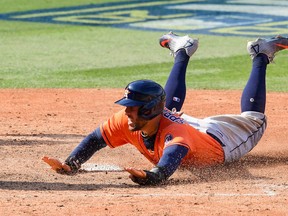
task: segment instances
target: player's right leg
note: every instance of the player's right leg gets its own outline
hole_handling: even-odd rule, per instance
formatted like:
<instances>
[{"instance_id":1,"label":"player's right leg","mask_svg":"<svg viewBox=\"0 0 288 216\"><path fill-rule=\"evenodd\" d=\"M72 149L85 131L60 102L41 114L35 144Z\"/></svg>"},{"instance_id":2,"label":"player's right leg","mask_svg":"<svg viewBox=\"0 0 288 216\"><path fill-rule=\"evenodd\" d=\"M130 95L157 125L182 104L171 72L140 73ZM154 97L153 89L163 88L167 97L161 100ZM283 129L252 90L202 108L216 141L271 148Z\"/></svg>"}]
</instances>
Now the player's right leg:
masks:
<instances>
[{"instance_id":1,"label":"player's right leg","mask_svg":"<svg viewBox=\"0 0 288 216\"><path fill-rule=\"evenodd\" d=\"M265 112L266 96L266 69L268 64L273 61L276 53L288 47L288 38L280 37L282 36L278 36L270 39L263 39L261 38L254 41L248 42L247 46L247 50L251 57L253 61L251 73L246 85L243 91L241 101L241 112L250 111L254 111L263 113Z\"/></svg>"},{"instance_id":2,"label":"player's right leg","mask_svg":"<svg viewBox=\"0 0 288 216\"><path fill-rule=\"evenodd\" d=\"M180 111L184 102L186 94L186 72L187 66L189 62L190 57L195 53L198 47L198 40L190 38L188 35L184 36L177 36L171 32L166 34L161 37L159 41L161 46L167 48L171 51L172 56L174 56L174 64L172 68L168 78L165 86L166 98L166 107L171 110L174 108L178 111Z\"/></svg>"}]
</instances>

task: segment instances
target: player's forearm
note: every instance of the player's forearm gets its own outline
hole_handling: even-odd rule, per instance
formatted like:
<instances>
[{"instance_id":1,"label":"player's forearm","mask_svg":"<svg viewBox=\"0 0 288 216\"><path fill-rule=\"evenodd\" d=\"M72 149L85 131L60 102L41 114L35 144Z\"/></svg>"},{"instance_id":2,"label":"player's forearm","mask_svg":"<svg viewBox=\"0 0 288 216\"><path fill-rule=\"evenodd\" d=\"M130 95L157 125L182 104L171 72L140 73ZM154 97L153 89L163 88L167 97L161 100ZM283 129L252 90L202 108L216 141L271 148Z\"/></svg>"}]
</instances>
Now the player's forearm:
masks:
<instances>
[{"instance_id":1,"label":"player's forearm","mask_svg":"<svg viewBox=\"0 0 288 216\"><path fill-rule=\"evenodd\" d=\"M166 178L169 178L177 169L180 165L183 158L187 155L188 151L188 148L181 145L173 145L164 149L163 154L160 160L157 165L158 167L162 167L162 169Z\"/></svg>"},{"instance_id":2,"label":"player's forearm","mask_svg":"<svg viewBox=\"0 0 288 216\"><path fill-rule=\"evenodd\" d=\"M91 158L94 153L107 146L102 136L99 128L98 128L82 140L80 144L76 147L65 161L65 163L74 169L79 169L81 165Z\"/></svg>"}]
</instances>

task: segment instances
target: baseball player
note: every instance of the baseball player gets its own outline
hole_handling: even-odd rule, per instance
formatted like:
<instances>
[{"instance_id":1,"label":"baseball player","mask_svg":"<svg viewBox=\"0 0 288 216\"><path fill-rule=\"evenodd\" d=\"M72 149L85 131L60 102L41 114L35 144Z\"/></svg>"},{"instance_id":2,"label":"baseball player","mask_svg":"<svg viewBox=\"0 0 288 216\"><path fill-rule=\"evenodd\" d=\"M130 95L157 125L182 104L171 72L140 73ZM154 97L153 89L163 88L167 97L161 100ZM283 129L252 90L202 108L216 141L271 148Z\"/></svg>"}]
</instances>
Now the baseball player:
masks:
<instances>
[{"instance_id":1,"label":"baseball player","mask_svg":"<svg viewBox=\"0 0 288 216\"><path fill-rule=\"evenodd\" d=\"M43 160L51 166L56 172L64 174L75 174L80 168L94 153L107 146L113 148L127 144L133 145L151 162L155 165L151 170L141 170L130 167L125 168L133 182L143 185L154 185L163 183L180 167L195 167L199 168L232 162L238 160L254 148L261 138L268 123L265 114L266 94L265 79L267 65L274 60L275 53L288 47L288 39L280 36L270 39L258 39L247 43L247 49L253 61L251 73L242 95L241 102L241 114L231 114L214 116L200 119L189 116L185 114L181 115L178 114L185 100L186 88L185 83L186 69L191 56L195 53L198 47L198 40L185 36L177 36L171 32L160 37L160 45L169 49L174 57L174 64L171 71L164 89L156 82L149 80L139 80L131 82L126 86L123 97L115 103L125 107L102 123L77 146L63 163L56 159L45 156Z\"/></svg>"}]
</instances>

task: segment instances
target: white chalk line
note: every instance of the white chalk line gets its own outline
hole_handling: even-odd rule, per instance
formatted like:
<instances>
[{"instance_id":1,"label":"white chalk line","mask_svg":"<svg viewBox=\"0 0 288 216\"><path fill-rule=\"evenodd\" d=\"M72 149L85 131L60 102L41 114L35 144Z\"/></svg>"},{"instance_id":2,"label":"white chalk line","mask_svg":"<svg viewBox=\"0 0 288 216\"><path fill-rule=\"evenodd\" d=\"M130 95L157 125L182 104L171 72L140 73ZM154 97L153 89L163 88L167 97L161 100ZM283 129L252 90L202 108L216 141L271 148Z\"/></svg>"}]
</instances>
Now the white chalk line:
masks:
<instances>
[{"instance_id":1,"label":"white chalk line","mask_svg":"<svg viewBox=\"0 0 288 216\"><path fill-rule=\"evenodd\" d=\"M103 193L99 193L96 191L89 191L89 194L87 194L87 191L83 193L76 192L78 193L69 194L69 197L118 197L116 198L125 197L171 197L179 198L184 197L267 197L276 196L277 194L276 192L262 193L243 193L245 194L237 193L199 193L195 194L181 193L147 193L143 192L143 194L119 193L114 193L116 192L110 193L109 192ZM32 198L36 196L34 195L30 195L25 193L21 194L21 193L17 195L13 194L13 198ZM6 196L2 194L0 199L2 198L9 197L11 198L11 194L6 194ZM44 194L44 196L51 196L51 190L49 194ZM43 197L43 193L42 195L38 195L39 197ZM63 192L61 196L65 196Z\"/></svg>"},{"instance_id":2,"label":"white chalk line","mask_svg":"<svg viewBox=\"0 0 288 216\"><path fill-rule=\"evenodd\" d=\"M96 193L98 194L94 194L91 196L102 197L153 197L259 197L263 196L267 197L276 196L281 194L280 189L288 189L288 185L287 185L260 184L256 186L261 188L259 189L263 191L259 193L152 193L134 194L130 194L116 193L110 194L108 193L102 194Z\"/></svg>"},{"instance_id":3,"label":"white chalk line","mask_svg":"<svg viewBox=\"0 0 288 216\"><path fill-rule=\"evenodd\" d=\"M274 196L278 194L280 190L284 190L286 189L288 193L288 185L286 184L282 185L268 184L258 184L257 186L262 188L262 191L267 194L272 194L270 195Z\"/></svg>"},{"instance_id":4,"label":"white chalk line","mask_svg":"<svg viewBox=\"0 0 288 216\"><path fill-rule=\"evenodd\" d=\"M96 196L99 196L104 197L102 196L111 197L248 197L267 196L274 196L278 194L276 192L270 193L271 192L267 193L266 192L264 193L248 193L244 194L236 193L200 193L196 194L172 193L159 193L131 194L100 194L102 195L97 194Z\"/></svg>"}]
</instances>

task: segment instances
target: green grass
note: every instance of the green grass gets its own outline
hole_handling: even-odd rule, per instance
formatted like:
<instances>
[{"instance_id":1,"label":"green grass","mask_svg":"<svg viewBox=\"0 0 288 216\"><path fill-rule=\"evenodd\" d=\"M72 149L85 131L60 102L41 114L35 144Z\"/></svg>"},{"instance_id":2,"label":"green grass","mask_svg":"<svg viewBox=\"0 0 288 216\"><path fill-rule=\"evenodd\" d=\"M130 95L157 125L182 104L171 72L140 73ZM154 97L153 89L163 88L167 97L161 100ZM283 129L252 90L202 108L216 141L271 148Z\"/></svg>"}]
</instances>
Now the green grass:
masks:
<instances>
[{"instance_id":1,"label":"green grass","mask_svg":"<svg viewBox=\"0 0 288 216\"><path fill-rule=\"evenodd\" d=\"M124 88L128 82L138 79L152 79L164 85L172 65L172 59L170 63L159 63L131 66L107 68L103 68L88 70L64 71L56 71L48 73L34 73L9 75L6 79L0 81L2 88L90 88L120 87ZM193 89L242 89L247 81L251 67L251 61L246 54L245 56L237 56L221 58L199 59L191 60L187 69L187 87ZM288 78L285 69L288 65L284 55L278 56L276 64L272 64L268 65L267 82L267 89L271 91L277 91L286 92L287 88Z\"/></svg>"},{"instance_id":2,"label":"green grass","mask_svg":"<svg viewBox=\"0 0 288 216\"><path fill-rule=\"evenodd\" d=\"M64 0L12 0L14 1L8 0L1 0L0 5L0 13L14 12L17 11L25 11L30 10L45 9L49 8L66 7L75 6L89 4L94 3L92 4L102 3L115 2L115 0L93 0L95 1L87 0L68 0L70 1ZM124 1L126 0L117 0L117 2Z\"/></svg>"},{"instance_id":3,"label":"green grass","mask_svg":"<svg viewBox=\"0 0 288 216\"><path fill-rule=\"evenodd\" d=\"M0 88L95 88L124 87L130 81L144 78L152 79L164 85L174 59L168 55L169 51L160 47L157 40L164 32L154 32L124 29L65 25L8 21L0 21L0 32L1 36L0 51ZM192 35L200 39L199 49L192 59L187 70L187 88L204 89L242 89L248 77L252 62L246 52L246 42L252 38L238 37L231 37L200 35ZM48 8L89 4L87 0L76 1L34 0L14 0L12 5L9 0L2 0L0 4L0 13ZM267 90L288 92L287 59L288 51L284 51L276 56L276 64L268 65L267 82ZM108 1L96 1L95 3Z\"/></svg>"}]
</instances>

